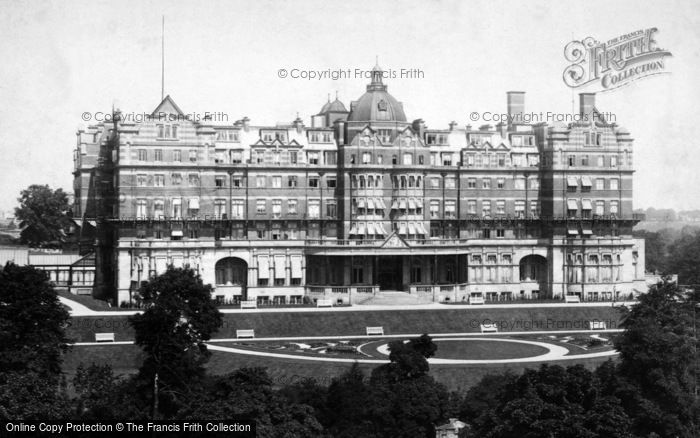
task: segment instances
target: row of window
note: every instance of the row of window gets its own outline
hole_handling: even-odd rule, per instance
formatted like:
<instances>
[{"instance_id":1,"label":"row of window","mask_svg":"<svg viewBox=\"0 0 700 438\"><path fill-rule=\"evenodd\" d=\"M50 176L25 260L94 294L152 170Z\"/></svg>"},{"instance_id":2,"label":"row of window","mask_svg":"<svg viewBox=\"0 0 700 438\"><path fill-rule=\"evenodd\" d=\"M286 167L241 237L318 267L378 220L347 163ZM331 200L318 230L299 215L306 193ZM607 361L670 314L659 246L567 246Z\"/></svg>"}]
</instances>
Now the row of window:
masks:
<instances>
[{"instance_id":1,"label":"row of window","mask_svg":"<svg viewBox=\"0 0 700 438\"><path fill-rule=\"evenodd\" d=\"M593 186L592 178L585 176L580 177L575 176L567 176L567 192L576 192L579 187L579 183L582 192L589 192ZM619 190L620 186L620 182L619 178L609 178L608 180L607 189L612 190ZM595 178L595 190L606 190L606 178Z\"/></svg>"},{"instance_id":2,"label":"row of window","mask_svg":"<svg viewBox=\"0 0 700 438\"><path fill-rule=\"evenodd\" d=\"M579 217L579 210L582 218L590 218L595 205L595 212L592 214L599 215L604 215L606 202L605 200L596 200L595 202L590 199L580 199L580 209L579 206L579 200L575 199L567 199L567 216L571 218ZM619 212L619 200L611 200L607 201L608 205L608 213L611 215L617 215Z\"/></svg>"},{"instance_id":3,"label":"row of window","mask_svg":"<svg viewBox=\"0 0 700 438\"><path fill-rule=\"evenodd\" d=\"M603 155L591 156L587 154L579 155L573 154L569 154L566 163L561 156L561 150L558 154L554 154L553 164L558 165L560 160L562 165L566 164L570 167L587 167L594 166L598 168L603 168L607 167L612 168L616 168L620 165L625 163L629 166L632 166L632 155L628 150L623 153L605 156Z\"/></svg>"},{"instance_id":4,"label":"row of window","mask_svg":"<svg viewBox=\"0 0 700 438\"><path fill-rule=\"evenodd\" d=\"M145 199L136 199L136 218L143 218L153 217L157 219L168 217L183 218L183 198L172 198L170 202L169 216L166 212L165 199L155 199L152 203L152 215L149 214L149 202ZM230 200L218 198L213 201L213 216L220 219L226 217L234 219L244 218L245 212L245 199L232 199L230 203L231 213L227 216L227 208ZM272 218L281 218L283 199L255 199L256 214L261 215L268 214L268 202L271 207ZM321 204L319 199L308 199L306 214L308 218L319 218ZM195 217L200 215L199 198L190 198L186 204L186 217ZM326 217L334 219L337 215L337 204L335 200L325 200L326 212ZM286 199L286 215L298 215L298 199Z\"/></svg>"},{"instance_id":5,"label":"row of window","mask_svg":"<svg viewBox=\"0 0 700 438\"><path fill-rule=\"evenodd\" d=\"M165 174L156 174L152 175L142 174L137 174L136 179L136 185L139 187L164 187L166 184ZM262 188L268 187L268 182L270 183L269 187L274 188L283 188L283 176L274 176L259 175L255 177L255 188ZM198 187L201 185L199 173L190 173L185 176L187 176L187 184L192 187ZM170 174L170 184L174 186L183 185L183 174L179 172L174 172ZM216 175L214 178L214 187L221 188L227 187L228 175ZM307 180L307 187L316 188L320 187L321 176L310 176ZM242 176L231 176L231 187L238 188L244 187ZM286 178L285 187L297 187L299 180L298 176L293 175ZM336 177L329 177L325 178L326 188L335 188L337 183Z\"/></svg>"}]
</instances>

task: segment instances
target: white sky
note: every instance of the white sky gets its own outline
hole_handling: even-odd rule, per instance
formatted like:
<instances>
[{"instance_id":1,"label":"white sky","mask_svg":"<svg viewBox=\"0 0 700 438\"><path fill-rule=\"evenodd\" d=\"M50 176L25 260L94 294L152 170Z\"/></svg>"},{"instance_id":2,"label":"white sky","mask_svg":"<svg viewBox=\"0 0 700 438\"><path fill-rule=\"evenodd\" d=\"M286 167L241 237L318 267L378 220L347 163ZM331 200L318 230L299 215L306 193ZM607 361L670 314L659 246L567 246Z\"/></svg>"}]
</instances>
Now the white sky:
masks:
<instances>
[{"instance_id":1,"label":"white sky","mask_svg":"<svg viewBox=\"0 0 700 438\"><path fill-rule=\"evenodd\" d=\"M311 70L371 68L377 55L383 69L419 68L424 72L424 79L388 79L389 91L403 103L408 119L423 118L430 128L445 128L452 119L465 126L472 111L504 112L506 90L526 90L526 111L571 112L572 92L562 81L564 46L571 40L590 36L603 41L640 29L658 27L657 43L674 54L666 63L671 74L644 79L619 90L597 95L597 109L617 114L617 123L628 128L635 139L635 207L700 208L700 148L692 121L698 114L700 83L700 1L559 1L555 2L445 1L280 1L216 1L196 3L182 1L20 2L0 0L0 146L0 211L14 208L20 190L36 182L72 191L72 152L83 112L109 111L113 103L125 112L151 112L160 101L160 47L161 15L166 15L166 90L186 113L225 112L231 122L248 115L254 124L290 123L298 113L307 123L336 89L346 106L364 92L366 79L322 80L278 79L278 68Z\"/></svg>"}]
</instances>

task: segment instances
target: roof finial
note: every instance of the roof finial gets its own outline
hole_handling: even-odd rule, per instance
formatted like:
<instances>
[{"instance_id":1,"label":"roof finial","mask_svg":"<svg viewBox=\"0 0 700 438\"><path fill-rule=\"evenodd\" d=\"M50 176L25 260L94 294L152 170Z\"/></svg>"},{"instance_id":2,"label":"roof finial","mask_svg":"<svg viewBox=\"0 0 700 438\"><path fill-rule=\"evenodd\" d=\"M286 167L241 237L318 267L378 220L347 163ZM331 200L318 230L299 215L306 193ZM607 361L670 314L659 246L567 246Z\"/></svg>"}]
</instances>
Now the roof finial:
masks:
<instances>
[{"instance_id":1,"label":"roof finial","mask_svg":"<svg viewBox=\"0 0 700 438\"><path fill-rule=\"evenodd\" d=\"M335 93L335 98L337 102L338 99L338 90L336 90Z\"/></svg>"},{"instance_id":2,"label":"roof finial","mask_svg":"<svg viewBox=\"0 0 700 438\"><path fill-rule=\"evenodd\" d=\"M328 102L329 104L331 102L330 97L330 95L332 94L328 93L328 100L327 98Z\"/></svg>"}]
</instances>

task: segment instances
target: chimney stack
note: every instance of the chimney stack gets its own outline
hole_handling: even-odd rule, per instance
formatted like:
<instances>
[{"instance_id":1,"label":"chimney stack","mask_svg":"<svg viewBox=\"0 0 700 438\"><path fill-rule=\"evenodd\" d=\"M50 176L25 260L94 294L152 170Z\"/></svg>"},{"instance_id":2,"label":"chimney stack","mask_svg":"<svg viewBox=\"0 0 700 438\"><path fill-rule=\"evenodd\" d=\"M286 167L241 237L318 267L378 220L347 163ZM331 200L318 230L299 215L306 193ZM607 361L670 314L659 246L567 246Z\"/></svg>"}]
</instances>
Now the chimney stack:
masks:
<instances>
[{"instance_id":1,"label":"chimney stack","mask_svg":"<svg viewBox=\"0 0 700 438\"><path fill-rule=\"evenodd\" d=\"M449 129L450 131L454 131L457 125L457 122L455 121L453 121L449 123Z\"/></svg>"},{"instance_id":2,"label":"chimney stack","mask_svg":"<svg viewBox=\"0 0 700 438\"><path fill-rule=\"evenodd\" d=\"M579 93L580 107L580 111L579 115L582 122L594 122L595 104L595 93Z\"/></svg>"},{"instance_id":3,"label":"chimney stack","mask_svg":"<svg viewBox=\"0 0 700 438\"><path fill-rule=\"evenodd\" d=\"M525 92L521 91L510 91L506 93L507 95L507 111L509 119L508 122L508 129L510 130L513 124L517 124L524 123L523 116L525 109Z\"/></svg>"},{"instance_id":4,"label":"chimney stack","mask_svg":"<svg viewBox=\"0 0 700 438\"><path fill-rule=\"evenodd\" d=\"M250 128L250 120L248 117L244 117L241 121L245 132L248 132Z\"/></svg>"}]
</instances>

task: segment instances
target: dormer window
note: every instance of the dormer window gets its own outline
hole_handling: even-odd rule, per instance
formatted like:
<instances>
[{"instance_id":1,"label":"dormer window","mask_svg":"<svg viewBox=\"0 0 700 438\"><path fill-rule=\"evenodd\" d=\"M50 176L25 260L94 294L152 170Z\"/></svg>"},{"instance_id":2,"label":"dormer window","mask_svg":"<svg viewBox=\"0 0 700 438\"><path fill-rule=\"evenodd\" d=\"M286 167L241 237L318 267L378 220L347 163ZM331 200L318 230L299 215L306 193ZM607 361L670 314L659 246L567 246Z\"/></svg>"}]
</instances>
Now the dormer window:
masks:
<instances>
[{"instance_id":1,"label":"dormer window","mask_svg":"<svg viewBox=\"0 0 700 438\"><path fill-rule=\"evenodd\" d=\"M222 130L217 133L217 140L222 141L231 141L238 142L239 140L239 132L236 130Z\"/></svg>"}]
</instances>

